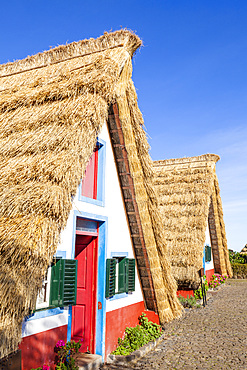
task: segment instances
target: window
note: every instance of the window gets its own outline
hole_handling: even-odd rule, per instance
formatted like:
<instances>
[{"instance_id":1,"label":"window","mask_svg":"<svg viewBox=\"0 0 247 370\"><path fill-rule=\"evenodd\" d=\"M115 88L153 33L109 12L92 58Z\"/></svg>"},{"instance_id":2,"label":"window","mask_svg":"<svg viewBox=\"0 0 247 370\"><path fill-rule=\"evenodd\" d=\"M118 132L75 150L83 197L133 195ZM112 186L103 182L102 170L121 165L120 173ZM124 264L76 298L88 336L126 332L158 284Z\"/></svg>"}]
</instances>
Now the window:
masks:
<instances>
[{"instance_id":1,"label":"window","mask_svg":"<svg viewBox=\"0 0 247 370\"><path fill-rule=\"evenodd\" d=\"M107 260L106 265L106 298L112 297L117 294L134 292L135 288L135 259L131 259L124 257L115 257Z\"/></svg>"},{"instance_id":2,"label":"window","mask_svg":"<svg viewBox=\"0 0 247 370\"><path fill-rule=\"evenodd\" d=\"M81 195L89 198L96 199L97 199L97 190L98 182L97 184L98 176L98 148L99 150L98 144L94 150L93 154L90 159L85 172L85 176L83 180L82 181L81 191Z\"/></svg>"},{"instance_id":3,"label":"window","mask_svg":"<svg viewBox=\"0 0 247 370\"><path fill-rule=\"evenodd\" d=\"M205 260L206 262L210 262L211 260L211 246L207 245L205 247Z\"/></svg>"},{"instance_id":4,"label":"window","mask_svg":"<svg viewBox=\"0 0 247 370\"><path fill-rule=\"evenodd\" d=\"M54 259L56 261L48 268L47 273L42 283L42 287L40 292L37 298L36 305L36 310L39 310L47 308L62 307L76 304L77 275L77 260L58 259L60 260Z\"/></svg>"},{"instance_id":5,"label":"window","mask_svg":"<svg viewBox=\"0 0 247 370\"><path fill-rule=\"evenodd\" d=\"M51 269L51 267L49 267L47 271L46 275L42 282L42 287L40 292L37 298L36 305L36 309L40 309L49 307L50 288Z\"/></svg>"},{"instance_id":6,"label":"window","mask_svg":"<svg viewBox=\"0 0 247 370\"><path fill-rule=\"evenodd\" d=\"M85 174L80 187L79 200L98 205L103 206L104 204L104 178L105 156L105 141L98 139L96 147L90 159L86 169Z\"/></svg>"}]
</instances>

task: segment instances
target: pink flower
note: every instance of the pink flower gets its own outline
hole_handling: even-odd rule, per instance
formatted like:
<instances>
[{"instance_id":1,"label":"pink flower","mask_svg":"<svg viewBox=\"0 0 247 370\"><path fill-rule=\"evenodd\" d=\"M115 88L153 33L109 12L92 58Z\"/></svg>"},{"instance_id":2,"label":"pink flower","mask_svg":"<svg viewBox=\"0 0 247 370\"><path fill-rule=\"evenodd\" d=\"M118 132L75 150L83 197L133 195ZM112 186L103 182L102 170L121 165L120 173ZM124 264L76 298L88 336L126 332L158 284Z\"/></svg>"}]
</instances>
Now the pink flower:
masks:
<instances>
[{"instance_id":1,"label":"pink flower","mask_svg":"<svg viewBox=\"0 0 247 370\"><path fill-rule=\"evenodd\" d=\"M63 340L59 340L56 344L56 346L54 347L59 348L65 346L65 342ZM47 370L49 370L48 368Z\"/></svg>"},{"instance_id":2,"label":"pink flower","mask_svg":"<svg viewBox=\"0 0 247 370\"><path fill-rule=\"evenodd\" d=\"M50 366L48 365L43 365L42 370L50 370Z\"/></svg>"}]
</instances>

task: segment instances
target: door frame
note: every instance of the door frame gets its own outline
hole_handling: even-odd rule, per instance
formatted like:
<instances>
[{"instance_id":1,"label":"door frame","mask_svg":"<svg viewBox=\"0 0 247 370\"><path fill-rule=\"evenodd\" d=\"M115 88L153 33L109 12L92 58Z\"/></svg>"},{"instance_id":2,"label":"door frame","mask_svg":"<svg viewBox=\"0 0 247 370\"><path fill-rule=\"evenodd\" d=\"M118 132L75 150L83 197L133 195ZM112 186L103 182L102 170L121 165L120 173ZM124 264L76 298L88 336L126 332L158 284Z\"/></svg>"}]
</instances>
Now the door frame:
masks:
<instances>
[{"instance_id":1,"label":"door frame","mask_svg":"<svg viewBox=\"0 0 247 370\"><path fill-rule=\"evenodd\" d=\"M107 237L108 221L108 217L89 213L81 211L73 211L73 221L72 244L71 259L74 259L75 253L76 229L76 219L78 218L89 219L87 220L97 221L99 226L98 233L98 262L97 260L98 268L97 284L96 303L96 319L95 342L95 354L101 355L104 361L105 347L105 336L106 314L105 283L106 285L106 259ZM72 311L72 306L69 306L68 318L67 341L71 340ZM99 301L102 308L99 309Z\"/></svg>"}]
</instances>

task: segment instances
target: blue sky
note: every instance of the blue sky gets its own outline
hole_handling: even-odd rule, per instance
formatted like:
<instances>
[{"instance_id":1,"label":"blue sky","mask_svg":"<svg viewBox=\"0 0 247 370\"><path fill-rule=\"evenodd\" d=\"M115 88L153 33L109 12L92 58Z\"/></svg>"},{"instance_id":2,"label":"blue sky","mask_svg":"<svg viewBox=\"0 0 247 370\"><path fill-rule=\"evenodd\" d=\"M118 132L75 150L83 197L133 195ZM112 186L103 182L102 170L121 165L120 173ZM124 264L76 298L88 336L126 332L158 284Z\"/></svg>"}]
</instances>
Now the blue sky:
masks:
<instances>
[{"instance_id":1,"label":"blue sky","mask_svg":"<svg viewBox=\"0 0 247 370\"><path fill-rule=\"evenodd\" d=\"M133 78L139 98L139 105L142 110L151 148L152 159L159 159L198 155L206 153L215 153L220 155L221 159L217 164L217 172L219 179L229 248L240 251L247 242L247 86L247 2L240 0L197 1L193 0L128 1L98 0L94 1L64 0L32 0L12 1L1 3L0 22L0 64L22 58L61 44L91 37L98 37L105 31L116 30L124 26L135 31L143 41L143 46L134 58Z\"/></svg>"}]
</instances>

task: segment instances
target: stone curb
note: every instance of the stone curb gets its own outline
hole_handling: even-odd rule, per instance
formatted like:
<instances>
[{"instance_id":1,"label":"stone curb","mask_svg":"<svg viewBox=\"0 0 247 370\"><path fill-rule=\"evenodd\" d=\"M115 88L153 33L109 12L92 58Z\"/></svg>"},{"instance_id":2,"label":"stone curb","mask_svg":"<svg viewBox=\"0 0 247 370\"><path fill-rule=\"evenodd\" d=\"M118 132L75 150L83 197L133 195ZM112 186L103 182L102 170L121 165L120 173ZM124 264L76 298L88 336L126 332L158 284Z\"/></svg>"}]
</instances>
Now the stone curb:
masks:
<instances>
[{"instance_id":1,"label":"stone curb","mask_svg":"<svg viewBox=\"0 0 247 370\"><path fill-rule=\"evenodd\" d=\"M119 365L123 366L131 363L135 363L142 357L152 350L162 341L167 338L164 332L160 337L155 340L148 343L142 347L128 355L115 355L109 354L106 359L106 364L110 364Z\"/></svg>"}]
</instances>

